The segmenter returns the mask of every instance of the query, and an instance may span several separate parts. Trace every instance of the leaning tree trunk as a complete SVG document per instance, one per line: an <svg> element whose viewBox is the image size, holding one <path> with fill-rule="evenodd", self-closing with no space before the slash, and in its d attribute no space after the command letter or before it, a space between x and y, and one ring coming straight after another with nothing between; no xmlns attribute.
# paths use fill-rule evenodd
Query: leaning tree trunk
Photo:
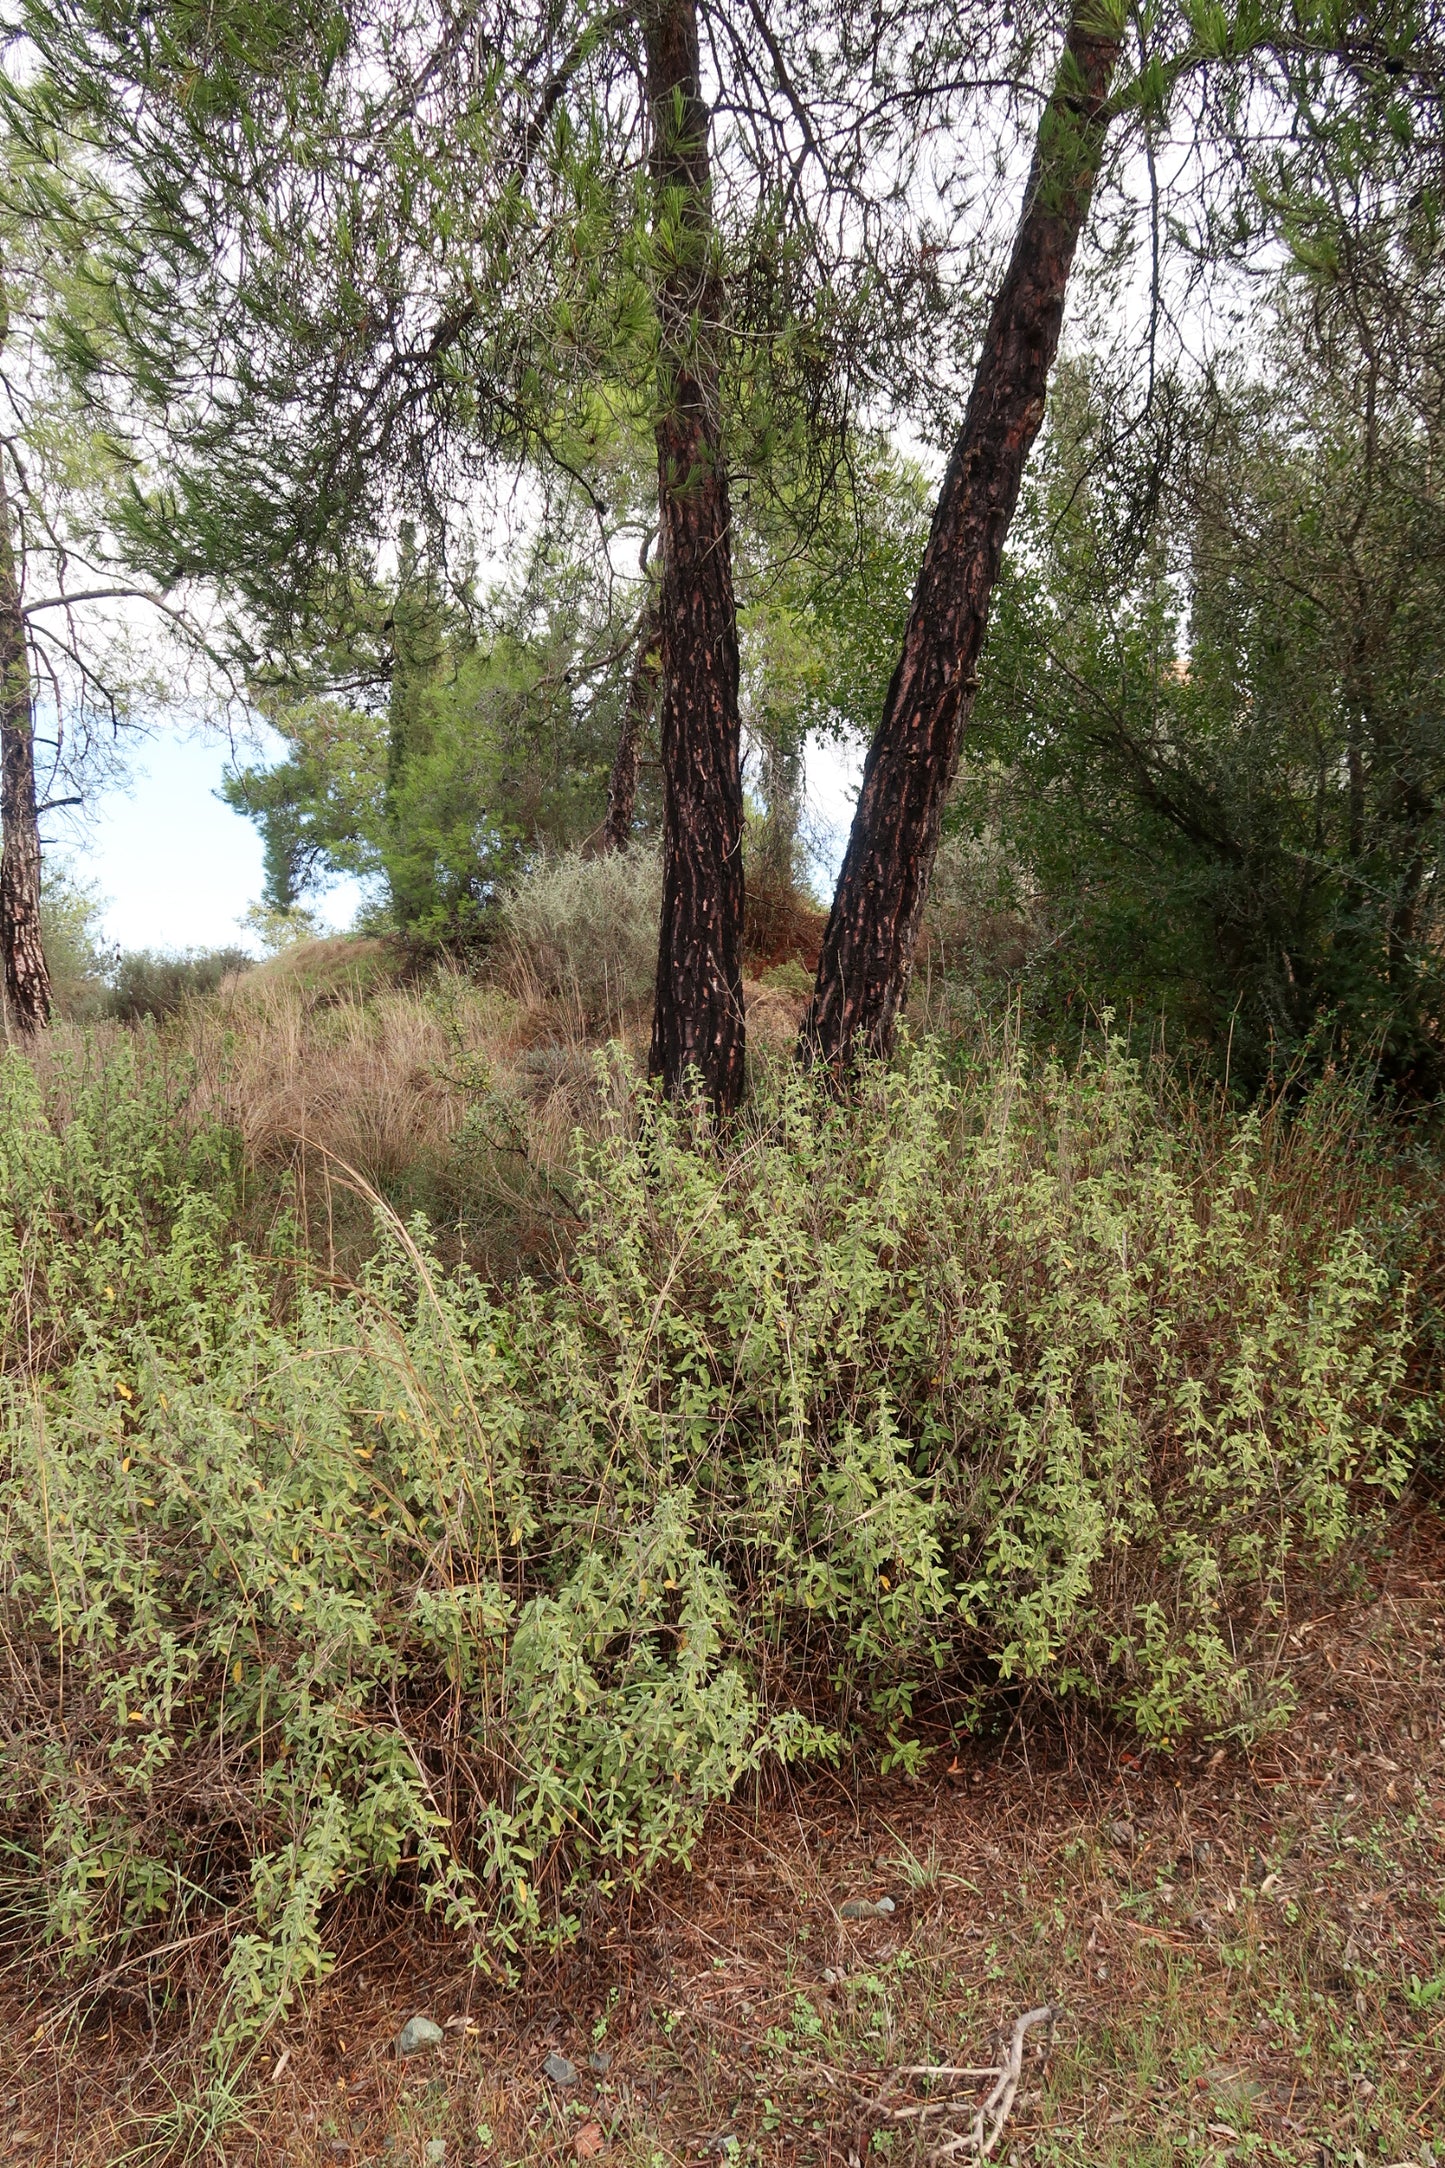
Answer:
<svg viewBox="0 0 1445 2168"><path fill-rule="evenodd" d="M800 1044L802 1055L842 1068L860 1051L889 1053L907 984L946 799L956 773L963 730L972 705L991 598L1026 461L1042 420L1049 373L1057 350L1068 278L1089 205L1108 120L1107 95L1122 43L1116 29L1103 26L1101 0L1076 0L1060 69L1042 122L1010 263L987 330L963 426L943 481L896 668L869 756Z"/></svg>
<svg viewBox="0 0 1445 2168"><path fill-rule="evenodd" d="M51 985L42 946L40 920L41 858L34 766L32 693L24 619L16 565L9 498L0 477L0 835L0 949L3 960L7 1022L11 1030L29 1038L47 1024L51 1010Z"/></svg>
<svg viewBox="0 0 1445 2168"><path fill-rule="evenodd" d="M629 845L635 813L641 747L655 706L661 668L660 631L656 600L648 602L639 621L632 671L625 700L623 718L609 784L608 810L601 838L601 853L625 851Z"/></svg>
<svg viewBox="0 0 1445 2168"><path fill-rule="evenodd" d="M660 737L664 780L664 881L650 1070L670 1096L682 1094L693 1071L715 1113L725 1116L742 1098L745 1044L741 989L743 801L740 748L738 643L731 567L729 498L720 431L718 345L723 300L711 206L707 107L701 95L696 0L648 0L643 17L652 144L653 244L659 272L659 382L656 420L662 571L659 599L662 688Z"/></svg>

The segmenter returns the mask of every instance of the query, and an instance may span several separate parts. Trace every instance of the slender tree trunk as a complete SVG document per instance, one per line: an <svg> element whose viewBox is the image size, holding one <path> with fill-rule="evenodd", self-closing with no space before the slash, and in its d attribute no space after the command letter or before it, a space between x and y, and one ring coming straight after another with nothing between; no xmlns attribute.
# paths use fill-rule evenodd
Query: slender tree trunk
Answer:
<svg viewBox="0 0 1445 2168"><path fill-rule="evenodd" d="M0 835L0 948L3 952L6 1011L9 1028L27 1039L48 1024L52 1002L50 979L42 947L40 921L41 859L34 766L32 692L9 498L0 476Z"/></svg>
<svg viewBox="0 0 1445 2168"><path fill-rule="evenodd" d="M721 445L717 345L723 305L711 208L707 107L701 96L696 0L647 0L642 18L652 139L653 243L659 274L659 394L656 420L662 572L659 600L662 680L661 745L664 779L664 883L650 1068L669 1095L679 1095L694 1069L716 1114L726 1115L742 1098L745 1047L740 965L744 912L738 646L731 564L728 484Z"/></svg>
<svg viewBox="0 0 1445 2168"><path fill-rule="evenodd" d="M1009 268L992 312L964 422L944 478L884 715L870 750L799 1049L805 1057L844 1067L858 1051L889 1053L904 998L945 807L972 702L991 598L1026 461L1042 420L1049 374L1056 354L1070 269L1088 210L1108 119L1106 101L1122 40L1097 0L1076 0L1059 72L1042 122Z"/></svg>
<svg viewBox="0 0 1445 2168"><path fill-rule="evenodd" d="M766 815L749 840L754 887L761 881L777 891L792 890L798 873L798 843L802 817L803 773L802 751L793 724L763 715L754 720L753 729L760 749L759 778Z"/></svg>
<svg viewBox="0 0 1445 2168"><path fill-rule="evenodd" d="M629 845L635 813L641 745L655 707L661 667L660 626L656 600L647 604L639 621L633 668L624 705L623 719L609 785L608 810L601 840L601 852L625 851Z"/></svg>

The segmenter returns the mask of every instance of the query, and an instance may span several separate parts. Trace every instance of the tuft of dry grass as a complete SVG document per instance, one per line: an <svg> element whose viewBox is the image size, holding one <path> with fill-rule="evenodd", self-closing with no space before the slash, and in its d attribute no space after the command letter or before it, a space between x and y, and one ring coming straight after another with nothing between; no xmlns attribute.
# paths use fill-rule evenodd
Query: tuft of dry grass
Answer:
<svg viewBox="0 0 1445 2168"><path fill-rule="evenodd" d="M619 980L604 969L594 985L534 962L508 940L480 974L445 965L411 978L398 954L377 940L338 938L301 945L139 1035L144 1059L192 1077L183 1097L193 1118L223 1121L242 1141L262 1214L283 1202L297 1212L308 1243L331 1269L352 1270L371 1247L371 1210L347 1188L355 1176L403 1213L424 1209L441 1231L441 1253L505 1273L557 1239L577 1132L606 1118L596 1087L596 1060L606 1040L617 1042L633 1067L646 1062L651 983L601 998ZM83 1025L60 1021L36 1052L51 1079L92 1070L135 1027L111 1022ZM794 992L749 981L744 989L754 1052L762 1060L788 1057L805 1003Z"/></svg>
<svg viewBox="0 0 1445 2168"><path fill-rule="evenodd" d="M424 1210L438 1228L441 1253L505 1272L553 1238L575 1130L594 1116L597 1033L568 996L443 966L412 980L382 942L335 940L306 945L230 982L218 993L137 1034L141 1059L188 1079L181 1094L189 1118L224 1122L241 1141L252 1177L253 1211L263 1217L283 1207L295 1212L308 1245L332 1270L352 1271L373 1244L371 1205L351 1192L357 1178L403 1214ZM132 1027L60 1023L36 1053L64 1110L66 1075L92 1072ZM611 1021L633 1058L645 1045L645 1021L635 1009Z"/></svg>

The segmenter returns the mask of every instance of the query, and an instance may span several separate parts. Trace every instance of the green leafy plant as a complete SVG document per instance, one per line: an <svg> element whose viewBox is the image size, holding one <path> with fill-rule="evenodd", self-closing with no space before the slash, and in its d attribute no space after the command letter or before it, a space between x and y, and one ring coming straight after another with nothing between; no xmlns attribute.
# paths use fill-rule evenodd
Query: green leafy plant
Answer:
<svg viewBox="0 0 1445 2168"><path fill-rule="evenodd" d="M339 1897L380 1880L440 1909L487 1963L573 1930L584 1898L687 1856L708 1806L768 1759L871 1750L908 1765L924 1753L912 1712L943 1673L1091 1698L1153 1736L1268 1726L1288 1705L1269 1663L1287 1577L1335 1550L1402 1483L1421 1414L1407 1386L1407 1311L1361 1237L1275 1210L1267 1136L1255 1117L1213 1133L1167 1121L1116 1047L1031 1076L1009 1048L952 1080L925 1049L841 1101L792 1072L764 1081L753 1114L723 1149L614 1071L599 1077L594 1141L578 1145L576 1245L553 1277L500 1292L435 1262L427 1226L378 1209L378 1251L355 1285L317 1277L284 1216L259 1251L236 1240L245 1189L236 1141L187 1113L188 1076L134 1041L107 1063L0 1064L1 1380L6 1870L71 1972L163 1959L200 1935L225 1956L210 2020L222 2056L240 2055L329 1963L326 1918Z"/></svg>

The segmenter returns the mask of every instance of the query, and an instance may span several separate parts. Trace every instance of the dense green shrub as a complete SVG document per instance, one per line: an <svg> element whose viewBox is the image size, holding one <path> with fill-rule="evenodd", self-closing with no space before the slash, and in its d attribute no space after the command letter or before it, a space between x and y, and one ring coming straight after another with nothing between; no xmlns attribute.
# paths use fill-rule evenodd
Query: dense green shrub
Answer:
<svg viewBox="0 0 1445 2168"><path fill-rule="evenodd" d="M171 1016L189 1001L217 991L226 980L254 967L255 959L240 947L173 953L145 950L122 951L110 971L105 1013L121 1021L134 1022Z"/></svg>
<svg viewBox="0 0 1445 2168"><path fill-rule="evenodd" d="M997 1060L950 1083L925 1051L840 1104L792 1074L765 1084L750 1124L719 1151L615 1078L598 1082L613 1111L579 1172L582 1224L565 1270L503 1296L432 1265L424 1227L383 1219L380 1254L359 1289L315 1284L282 1228L265 1256L233 1243L234 1157L224 1136L185 1141L169 1088L122 1064L41 1092L20 1058L5 1065L0 1220L6 1295L1 1494L8 1869L44 1932L75 1965L125 1945L173 1949L205 1923L228 1953L221 2042L252 2037L325 1962L326 1904L365 1879L400 1879L494 1953L567 1929L585 1895L687 1852L705 1808L769 1756L835 1755L850 1739L915 1764L912 1707L938 1680L980 1693L995 1679L1090 1695L1152 1736L1260 1729L1286 1706L1269 1666L1290 1575L1329 1553L1402 1482L1419 1416L1405 1387L1406 1314L1360 1236L1273 1210L1260 1122L1208 1133L1163 1121L1132 1068L1110 1049L1072 1074Z"/></svg>

